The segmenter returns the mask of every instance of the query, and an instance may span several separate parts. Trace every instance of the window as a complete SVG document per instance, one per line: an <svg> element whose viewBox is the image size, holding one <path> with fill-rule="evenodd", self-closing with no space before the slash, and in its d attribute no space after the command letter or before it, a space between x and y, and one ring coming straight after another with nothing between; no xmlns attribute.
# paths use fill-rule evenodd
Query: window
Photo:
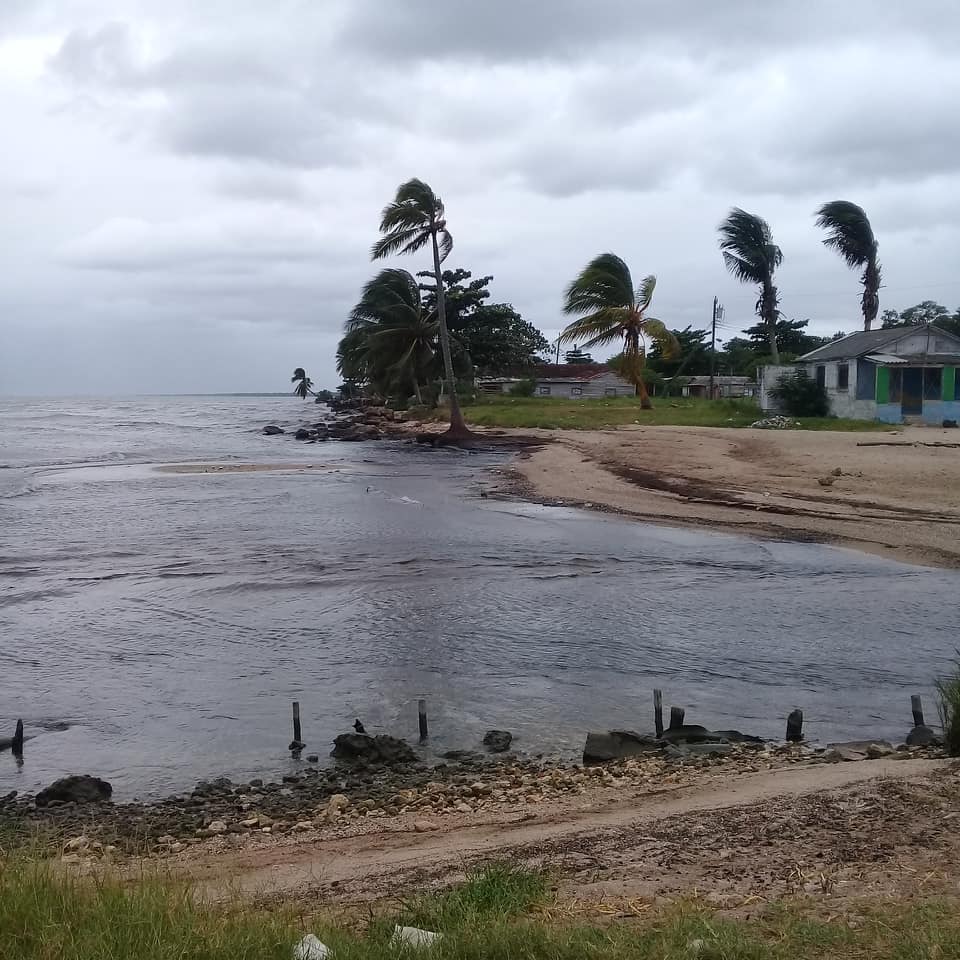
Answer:
<svg viewBox="0 0 960 960"><path fill-rule="evenodd" d="M604 393L606 397L617 397L617 392L616 388L606 388Z"/></svg>
<svg viewBox="0 0 960 960"><path fill-rule="evenodd" d="M571 389L571 396L576 397L582 396L582 388L578 386L572 386Z"/></svg>
<svg viewBox="0 0 960 960"><path fill-rule="evenodd" d="M538 394L541 396L549 396L551 393L551 387L548 385L542 385L538 387Z"/></svg>
<svg viewBox="0 0 960 960"><path fill-rule="evenodd" d="M849 388L849 365L845 363L837 365L837 391L847 391Z"/></svg>
<svg viewBox="0 0 960 960"><path fill-rule="evenodd" d="M815 370L816 384L823 389L825 387L826 369L824 365L818 365Z"/></svg>

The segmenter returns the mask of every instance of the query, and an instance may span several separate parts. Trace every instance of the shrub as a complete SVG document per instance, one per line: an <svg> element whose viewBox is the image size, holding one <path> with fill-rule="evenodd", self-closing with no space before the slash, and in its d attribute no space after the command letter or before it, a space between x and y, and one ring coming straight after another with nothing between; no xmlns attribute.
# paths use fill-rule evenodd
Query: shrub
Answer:
<svg viewBox="0 0 960 960"><path fill-rule="evenodd" d="M782 375L769 393L787 415L795 417L825 417L829 415L830 407L825 388L807 374L805 370L801 369L795 372Z"/></svg>
<svg viewBox="0 0 960 960"><path fill-rule="evenodd" d="M516 397L533 397L536 389L536 381L531 378L523 379L512 385L509 389L509 395Z"/></svg>
<svg viewBox="0 0 960 960"><path fill-rule="evenodd" d="M937 688L939 696L939 707L944 736L944 741L948 754L952 756L960 756L960 659L955 665L954 674L937 682Z"/></svg>

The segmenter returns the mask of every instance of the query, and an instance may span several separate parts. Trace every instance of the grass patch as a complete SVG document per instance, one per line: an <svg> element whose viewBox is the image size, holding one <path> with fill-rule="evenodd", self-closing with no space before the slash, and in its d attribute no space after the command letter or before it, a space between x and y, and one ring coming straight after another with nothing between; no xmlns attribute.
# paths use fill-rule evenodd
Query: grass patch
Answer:
<svg viewBox="0 0 960 960"><path fill-rule="evenodd" d="M735 427L745 427L762 417L759 406L751 399L724 399L712 401L692 398L654 398L652 410L642 410L638 398L583 399L494 397L484 399L464 410L468 422L481 426L512 428L576 429L598 429L622 425ZM889 425L865 421L830 418L800 418L802 429L854 431L891 430Z"/></svg>
<svg viewBox="0 0 960 960"><path fill-rule="evenodd" d="M547 922L533 911L549 896L544 875L507 866L494 866L475 872L459 888L410 900L395 919L443 933L436 947L418 956L435 960L646 960L695 957L705 960L857 960L887 958L922 960L960 956L960 919L955 902L898 903L872 902L838 915L836 905L819 904L828 919L809 915L808 901L766 908L749 920L726 918L697 901L652 909L646 920L618 924L598 910L597 923ZM292 912L268 913L238 904L217 908L198 904L185 886L159 882L121 883L108 880L69 880L41 865L24 862L0 865L0 960L290 960L294 944L310 930L332 949L335 960L384 960L408 955L389 946L393 920L371 922L361 933L318 920L302 921Z"/></svg>
<svg viewBox="0 0 960 960"><path fill-rule="evenodd" d="M960 659L954 665L954 670L952 675L937 681L936 685L939 699L938 705L944 734L944 743L949 756L960 756Z"/></svg>

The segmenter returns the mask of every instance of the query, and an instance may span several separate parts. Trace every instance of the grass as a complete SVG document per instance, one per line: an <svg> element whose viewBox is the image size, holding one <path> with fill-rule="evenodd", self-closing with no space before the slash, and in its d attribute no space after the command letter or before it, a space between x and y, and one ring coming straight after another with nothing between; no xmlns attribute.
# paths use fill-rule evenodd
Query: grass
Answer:
<svg viewBox="0 0 960 960"><path fill-rule="evenodd" d="M652 410L643 411L637 398L582 399L493 397L484 399L468 407L464 412L469 423L482 426L513 428L576 429L595 429L630 424L667 426L745 427L762 417L757 404L750 399L725 399L713 401L689 398L654 398ZM891 426L865 421L830 418L804 418L799 421L803 429L855 431L890 430Z"/></svg>
<svg viewBox="0 0 960 960"><path fill-rule="evenodd" d="M290 960L294 944L309 930L330 947L336 960L385 960L405 955L388 945L393 922L417 922L444 935L428 953L432 960L645 960L698 957L702 960L861 960L868 957L925 960L960 956L960 920L955 903L935 901L917 905L875 902L839 916L832 905L827 920L811 914L804 901L760 909L752 919L730 919L696 901L652 908L642 920L615 922L600 909L591 925L580 911L577 922L547 919L550 891L543 874L499 865L472 873L464 884L450 891L419 897L402 906L399 915L373 921L360 931L313 920L305 923L292 912L269 913L249 907L216 908L196 903L187 887L144 881L126 886L106 880L69 880L55 875L48 867L22 862L0 866L0 959L11 960Z"/></svg>
<svg viewBox="0 0 960 960"><path fill-rule="evenodd" d="M960 659L954 665L954 671L952 675L937 681L937 688L939 699L939 709L944 735L944 743L949 756L960 756Z"/></svg>

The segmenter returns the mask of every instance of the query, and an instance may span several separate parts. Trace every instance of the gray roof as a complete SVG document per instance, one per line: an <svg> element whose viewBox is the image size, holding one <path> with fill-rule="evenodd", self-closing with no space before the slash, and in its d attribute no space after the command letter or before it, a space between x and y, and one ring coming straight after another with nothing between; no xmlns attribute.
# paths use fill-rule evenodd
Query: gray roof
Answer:
<svg viewBox="0 0 960 960"><path fill-rule="evenodd" d="M907 337L922 331L931 331L942 337L947 337L956 342L960 354L960 339L931 323L913 326L858 332L829 343L800 357L800 361L818 361L852 359L872 353L882 353L885 348Z"/></svg>

